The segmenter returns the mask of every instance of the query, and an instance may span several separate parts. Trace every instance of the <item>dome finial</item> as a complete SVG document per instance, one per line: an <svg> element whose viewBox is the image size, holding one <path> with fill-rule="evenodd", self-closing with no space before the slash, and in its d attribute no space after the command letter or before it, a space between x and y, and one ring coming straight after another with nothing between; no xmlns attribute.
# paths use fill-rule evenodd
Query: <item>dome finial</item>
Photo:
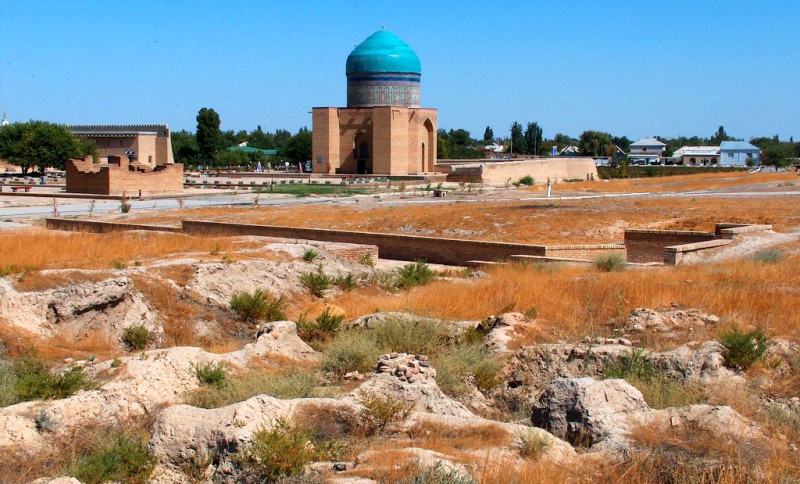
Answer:
<svg viewBox="0 0 800 484"><path fill-rule="evenodd" d="M381 30L385 30L385 24L383 21L381 24Z"/></svg>

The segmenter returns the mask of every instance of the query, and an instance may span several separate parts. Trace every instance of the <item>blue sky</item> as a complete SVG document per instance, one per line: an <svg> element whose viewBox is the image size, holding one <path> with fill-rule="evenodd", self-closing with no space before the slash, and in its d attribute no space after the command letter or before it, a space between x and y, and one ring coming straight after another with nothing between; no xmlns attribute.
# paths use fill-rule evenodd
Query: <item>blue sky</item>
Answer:
<svg viewBox="0 0 800 484"><path fill-rule="evenodd" d="M438 108L440 128L464 127L478 137L489 124L497 135L507 132L512 121L539 121L548 137L560 132L576 135L585 129L598 129L633 138L652 135L711 135L721 123L734 136L775 135L800 137L800 0L550 1L248 1L46 1L0 0L0 100L12 120L41 119L64 123L116 123L167 122L173 129L194 128L196 111L205 105L219 111L224 129L295 129L310 124L310 107L346 104L345 59L351 49L383 23L414 47L423 65L422 96L424 106Z"/></svg>

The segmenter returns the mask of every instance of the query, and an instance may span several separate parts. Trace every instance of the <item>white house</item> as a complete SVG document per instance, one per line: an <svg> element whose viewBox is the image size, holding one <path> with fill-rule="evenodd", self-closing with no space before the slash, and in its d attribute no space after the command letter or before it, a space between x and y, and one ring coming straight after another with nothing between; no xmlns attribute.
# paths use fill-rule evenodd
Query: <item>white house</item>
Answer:
<svg viewBox="0 0 800 484"><path fill-rule="evenodd" d="M718 165L720 157L720 146L683 146L674 152L673 157L679 165L698 166Z"/></svg>

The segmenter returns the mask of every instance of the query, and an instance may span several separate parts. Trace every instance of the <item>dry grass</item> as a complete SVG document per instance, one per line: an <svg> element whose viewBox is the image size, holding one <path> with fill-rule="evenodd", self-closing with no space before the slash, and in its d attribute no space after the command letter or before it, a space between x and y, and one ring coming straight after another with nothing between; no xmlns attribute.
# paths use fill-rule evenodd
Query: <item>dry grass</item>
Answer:
<svg viewBox="0 0 800 484"><path fill-rule="evenodd" d="M187 264L175 264L157 268L154 272L165 278L173 281L179 286L184 287L189 284L196 272L194 266Z"/></svg>
<svg viewBox="0 0 800 484"><path fill-rule="evenodd" d="M312 227L471 239L507 241L538 244L581 243L605 243L622 241L625 228L676 229L712 230L715 222L763 223L772 225L780 232L800 226L800 211L796 210L796 196L775 196L770 198L717 196L695 198L685 197L659 197L571 200L498 202L488 199L479 203L446 203L384 206L366 203L355 206L327 205L310 210L301 206L287 206L264 208L214 208L160 214L154 217L176 219L185 218L246 223ZM151 222L150 216L143 216L143 221Z"/></svg>
<svg viewBox="0 0 800 484"><path fill-rule="evenodd" d="M103 271L89 271L72 270L55 272L49 271L33 271L24 273L14 281L14 286L16 290L24 292L40 291L77 284L91 282L100 282L112 276L111 272Z"/></svg>
<svg viewBox="0 0 800 484"><path fill-rule="evenodd" d="M144 295L149 304L157 310L162 321L165 334L164 346L198 346L212 352L220 353L232 351L239 348L241 344L232 335L236 333L236 322L221 312L195 301L186 295L179 294L173 288L164 282L142 276L133 276L134 287ZM199 336L194 324L200 319L211 321L218 321L223 328L224 334L213 337Z"/></svg>
<svg viewBox="0 0 800 484"><path fill-rule="evenodd" d="M498 447L510 445L513 436L499 425L486 424L470 425L450 425L434 422L418 422L409 429L409 436L412 441L412 446L424 448L447 454L453 454L463 450L472 449L480 449L488 447Z"/></svg>
<svg viewBox="0 0 800 484"><path fill-rule="evenodd" d="M542 332L526 335L526 343L573 339L588 335L603 335L611 332L608 320L620 320L636 307L665 307L675 303L703 310L748 327L762 327L772 337L783 336L800 342L800 312L796 311L797 288L800 284L800 256L791 256L776 264L759 264L747 261L731 261L716 265L692 265L615 273L601 273L589 268L544 268L512 265L495 268L489 271L489 277L469 282L437 281L427 286L396 294L390 294L374 288L342 294L330 300L352 318L379 310L385 311L406 310L422 315L447 319L481 319L487 315L513 310L524 311L531 307L538 308L537 326Z"/></svg>
<svg viewBox="0 0 800 484"><path fill-rule="evenodd" d="M51 363L57 364L67 357L81 359L93 356L99 361L111 358L121 352L116 342L104 331L91 331L79 340L59 335L52 337L42 337L5 324L0 324L0 339L6 347L6 354L11 357L18 357L31 350L35 351L38 356Z"/></svg>
<svg viewBox="0 0 800 484"><path fill-rule="evenodd" d="M215 238L195 237L179 234L151 232L124 232L104 234L82 233L70 233L32 229L27 231L0 234L0 267L13 266L24 268L47 269L69 268L82 269L103 269L112 268L120 262L143 261L150 259L162 259L169 256L188 253L230 252L236 248L248 245L231 238Z"/></svg>

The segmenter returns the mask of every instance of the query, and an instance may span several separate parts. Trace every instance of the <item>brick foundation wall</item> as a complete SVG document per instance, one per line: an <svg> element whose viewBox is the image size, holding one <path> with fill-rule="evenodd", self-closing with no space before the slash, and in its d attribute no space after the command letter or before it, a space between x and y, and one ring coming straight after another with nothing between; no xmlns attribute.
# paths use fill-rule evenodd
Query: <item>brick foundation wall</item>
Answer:
<svg viewBox="0 0 800 484"><path fill-rule="evenodd" d="M195 235L257 235L281 238L314 240L372 245L377 246L381 258L413 261L421 258L432 263L463 265L470 260L478 260L491 261L507 259L512 255L545 255L546 246L483 241L478 241L392 234L278 226L239 224L190 220L183 220L182 225L185 233Z"/></svg>
<svg viewBox="0 0 800 484"><path fill-rule="evenodd" d="M653 262L663 263L665 259L665 247L715 240L716 236L713 232L679 231L649 230L625 230L625 244L628 262L642 263Z"/></svg>
<svg viewBox="0 0 800 484"><path fill-rule="evenodd" d="M140 230L145 231L159 231L180 233L183 230L179 227L174 227L150 225L95 221L55 218L45 218L46 229L51 230L57 230L79 232L106 233L124 231Z"/></svg>
<svg viewBox="0 0 800 484"><path fill-rule="evenodd" d="M619 254L626 258L626 248L624 244L597 244L593 245L567 245L547 246L545 252L545 256L550 257L583 260L592 261L599 256L611 253Z"/></svg>
<svg viewBox="0 0 800 484"><path fill-rule="evenodd" d="M159 166L156 170L148 172L134 171L128 169L127 160L123 159L121 165L106 164L94 164L89 156L86 160L69 160L66 164L66 192L71 193L83 193L105 195L121 195L123 192L132 197L137 196L141 190L142 195L173 193L183 193L183 164L175 164Z"/></svg>

